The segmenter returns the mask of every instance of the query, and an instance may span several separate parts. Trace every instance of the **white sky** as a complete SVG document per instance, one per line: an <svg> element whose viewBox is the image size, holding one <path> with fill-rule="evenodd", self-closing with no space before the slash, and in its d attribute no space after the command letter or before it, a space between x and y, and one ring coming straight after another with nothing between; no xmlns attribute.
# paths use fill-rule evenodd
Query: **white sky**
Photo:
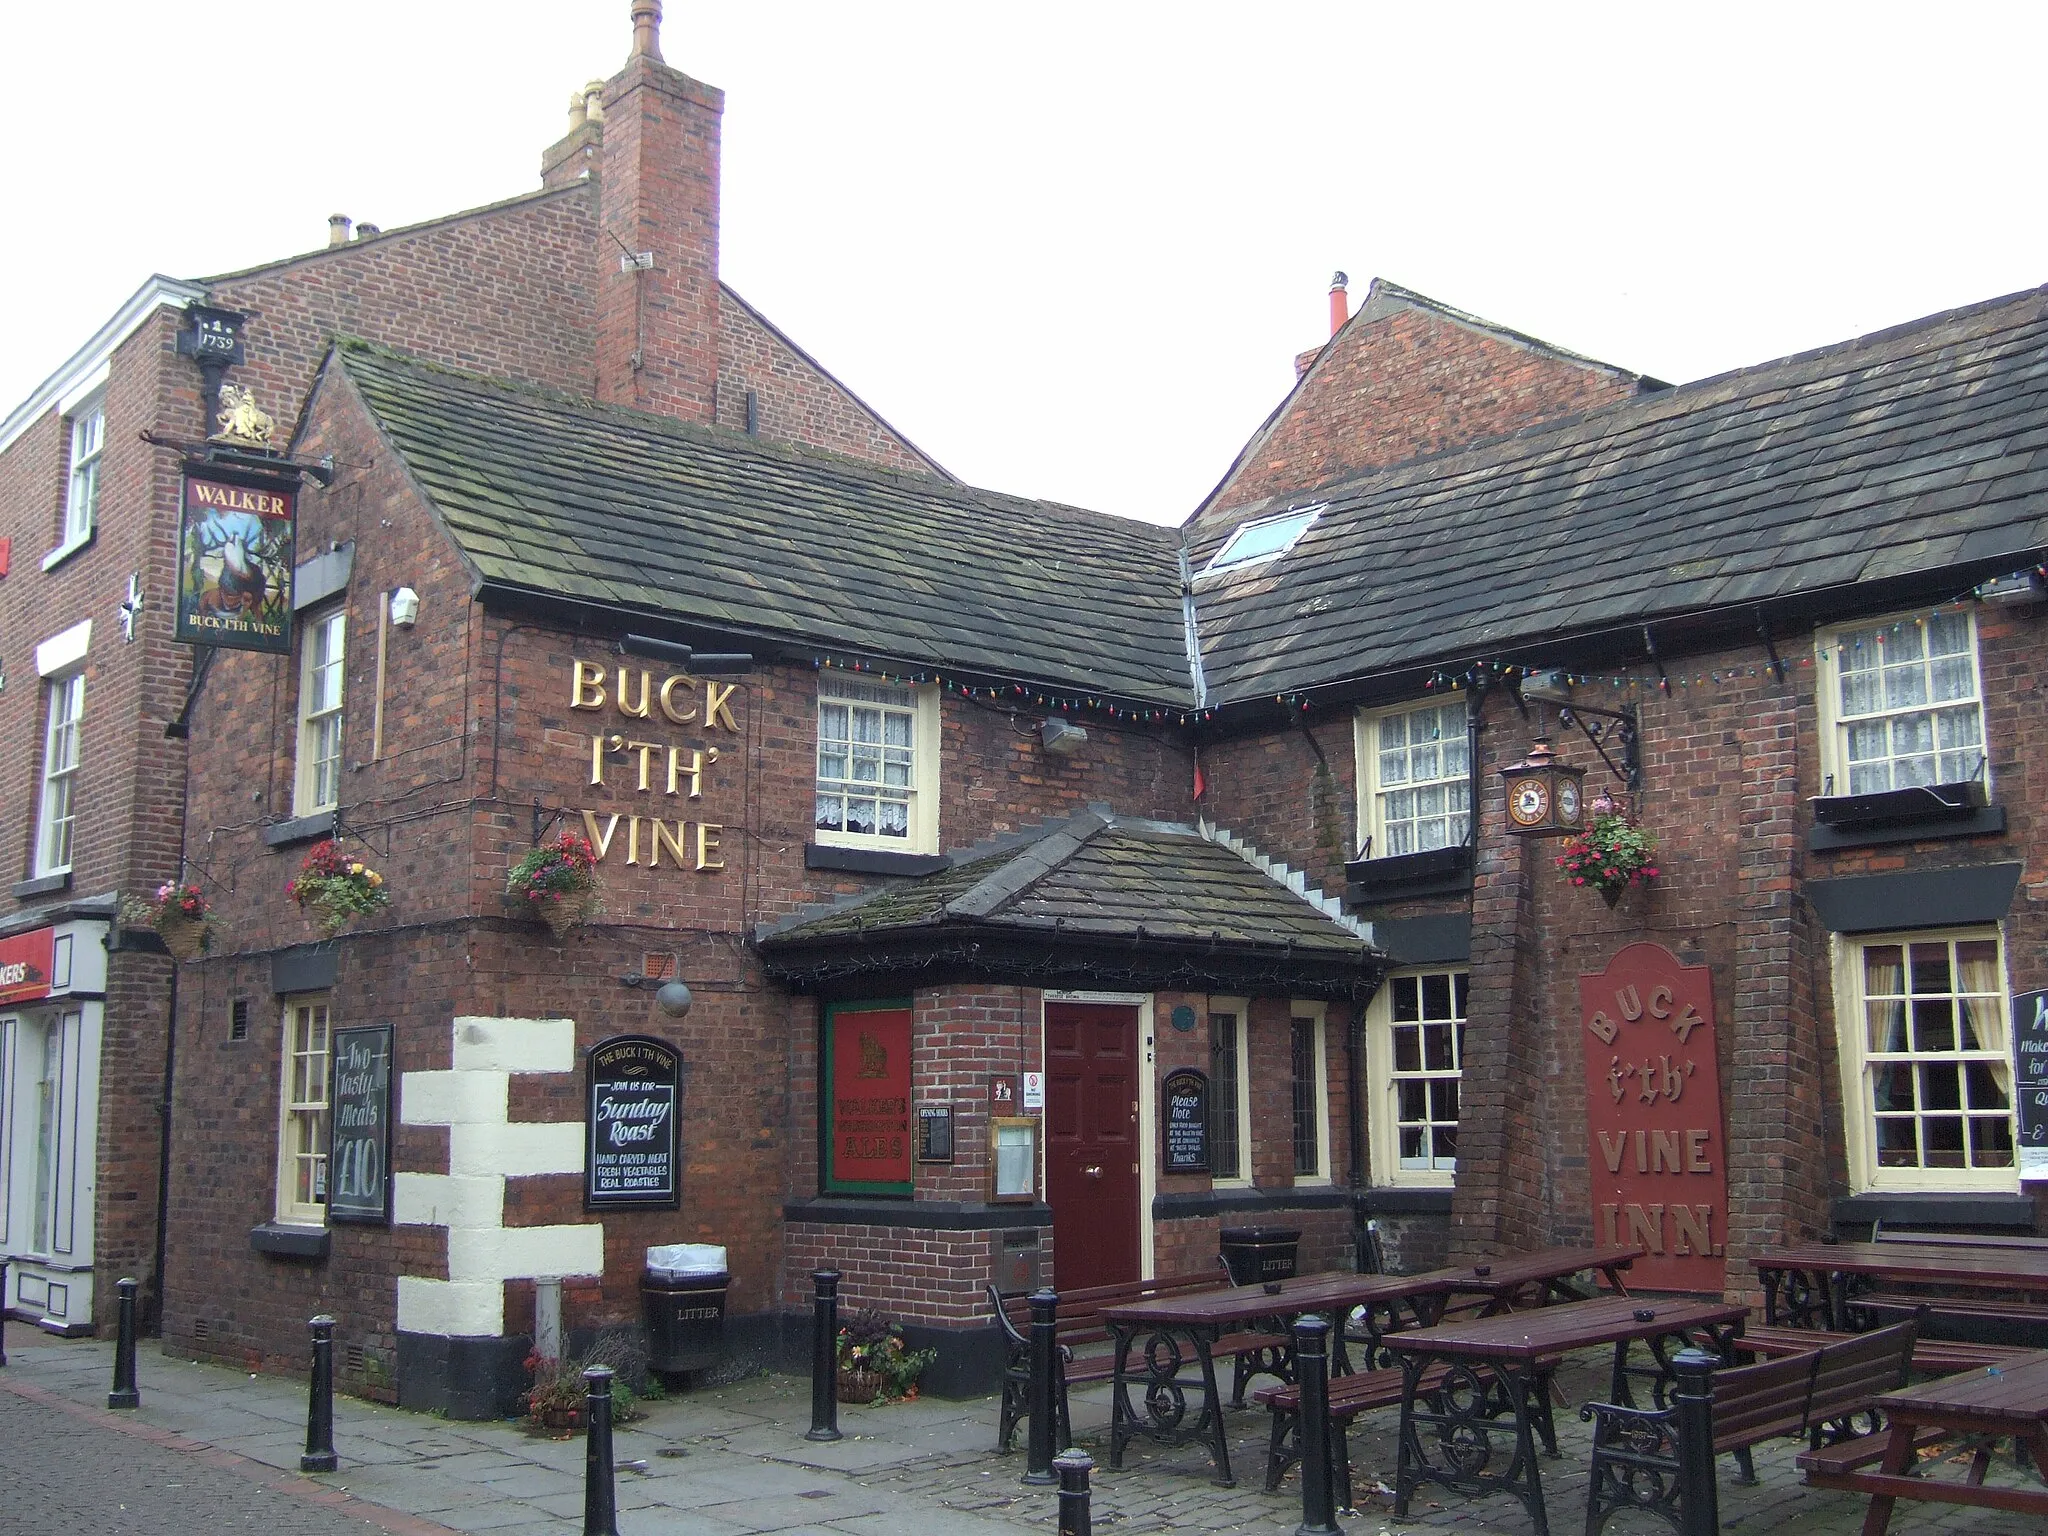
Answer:
<svg viewBox="0 0 2048 1536"><path fill-rule="evenodd" d="M725 90L724 277L926 450L970 482L1168 522L1186 515L1291 382L1291 355L1324 335L1328 275L1383 276L1554 343L1676 382L1701 377L2048 281L2039 76L2048 7L1820 5L1117 4L667 2L666 59ZM323 245L331 211L393 227L531 190L575 85L616 72L629 47L628 0L358 0L230 5L217 0L11 6L0 51L0 102L14 150L0 226L0 288L11 300L0 370L1 415L76 349L152 271L201 277Z"/></svg>

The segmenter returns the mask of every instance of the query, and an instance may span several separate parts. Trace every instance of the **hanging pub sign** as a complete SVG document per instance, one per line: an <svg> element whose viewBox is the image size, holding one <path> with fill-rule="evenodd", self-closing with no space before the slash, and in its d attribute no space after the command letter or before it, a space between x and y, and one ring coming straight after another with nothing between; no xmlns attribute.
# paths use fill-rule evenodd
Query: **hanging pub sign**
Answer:
<svg viewBox="0 0 2048 1536"><path fill-rule="evenodd" d="M1595 1226L1600 1243L1638 1243L1646 1252L1628 1271L1630 1285L1718 1294L1723 1290L1728 1197L1714 1002L1708 967L1684 965L1658 943L1640 942L1623 948L1601 973L1580 975L1581 1028Z"/></svg>
<svg viewBox="0 0 2048 1536"><path fill-rule="evenodd" d="M1207 1173L1210 1169L1210 1081L1206 1074L1194 1068L1183 1068L1167 1073L1162 1086L1164 1151L1163 1173Z"/></svg>
<svg viewBox="0 0 2048 1536"><path fill-rule="evenodd" d="M627 1035L610 1038L592 1047L586 1058L588 1149L585 1174L585 1209L628 1207L677 1208L681 1202L677 1161L680 1076L680 1056L671 1046L653 1037Z"/></svg>
<svg viewBox="0 0 2048 1536"><path fill-rule="evenodd" d="M2048 1180L2048 990L2014 995L2011 1002L2014 1061L2014 1100L2017 1111L2019 1174L2023 1180Z"/></svg>
<svg viewBox="0 0 2048 1536"><path fill-rule="evenodd" d="M333 1037L328 1193L327 1209L330 1222L389 1224L391 1204L390 1155L392 1025L382 1025L337 1029Z"/></svg>
<svg viewBox="0 0 2048 1536"><path fill-rule="evenodd" d="M291 650L292 584L295 556L296 479L195 460L184 466L181 508L174 639L185 643L286 654Z"/></svg>

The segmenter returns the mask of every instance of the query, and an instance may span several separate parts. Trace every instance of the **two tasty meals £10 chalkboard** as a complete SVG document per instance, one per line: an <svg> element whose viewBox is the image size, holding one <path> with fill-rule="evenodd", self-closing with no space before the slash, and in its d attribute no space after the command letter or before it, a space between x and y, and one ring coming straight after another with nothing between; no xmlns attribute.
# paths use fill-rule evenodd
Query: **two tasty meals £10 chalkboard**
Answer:
<svg viewBox="0 0 2048 1536"><path fill-rule="evenodd" d="M382 1223L389 1221L392 1025L380 1025L338 1029L333 1034L327 1205L330 1222Z"/></svg>
<svg viewBox="0 0 2048 1536"><path fill-rule="evenodd" d="M679 1056L673 1048L656 1038L620 1035L593 1045L586 1059L588 1149L585 1194L586 1208L641 1207L678 1208L680 1201L678 1160Z"/></svg>

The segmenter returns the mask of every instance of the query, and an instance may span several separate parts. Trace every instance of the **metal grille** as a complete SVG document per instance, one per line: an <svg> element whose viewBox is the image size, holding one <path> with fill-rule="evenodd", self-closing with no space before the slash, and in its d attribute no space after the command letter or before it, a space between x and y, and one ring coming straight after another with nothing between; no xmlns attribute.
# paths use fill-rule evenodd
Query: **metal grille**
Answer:
<svg viewBox="0 0 2048 1536"><path fill-rule="evenodd" d="M1238 1016L1232 1012L1210 1013L1212 1075L1211 1132L1212 1177L1220 1178L1242 1178L1240 1155L1239 1086L1240 1073Z"/></svg>
<svg viewBox="0 0 2048 1536"><path fill-rule="evenodd" d="M1316 1021L1310 1018L1296 1018L1291 1021L1292 1092L1292 1117L1294 1172L1299 1175L1314 1175L1320 1173L1320 1152L1317 1128L1317 1096L1315 1035Z"/></svg>

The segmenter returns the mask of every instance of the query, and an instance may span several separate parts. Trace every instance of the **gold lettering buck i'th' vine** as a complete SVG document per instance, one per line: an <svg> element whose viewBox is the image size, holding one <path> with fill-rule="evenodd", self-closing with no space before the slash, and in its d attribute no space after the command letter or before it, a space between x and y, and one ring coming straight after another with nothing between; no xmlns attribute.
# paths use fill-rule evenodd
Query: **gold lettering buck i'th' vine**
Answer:
<svg viewBox="0 0 2048 1536"><path fill-rule="evenodd" d="M740 733L732 702L739 686L677 673L656 681L650 670L576 660L572 664L570 709L590 713L614 712L628 721L698 727L703 732ZM595 730L587 741L588 786L692 803L702 799L706 771L721 759L718 745L692 746L643 737L639 728L623 730ZM723 871L723 824L695 818L580 808L586 834L599 863L618 851L627 865L658 869L664 866L699 873Z"/></svg>

